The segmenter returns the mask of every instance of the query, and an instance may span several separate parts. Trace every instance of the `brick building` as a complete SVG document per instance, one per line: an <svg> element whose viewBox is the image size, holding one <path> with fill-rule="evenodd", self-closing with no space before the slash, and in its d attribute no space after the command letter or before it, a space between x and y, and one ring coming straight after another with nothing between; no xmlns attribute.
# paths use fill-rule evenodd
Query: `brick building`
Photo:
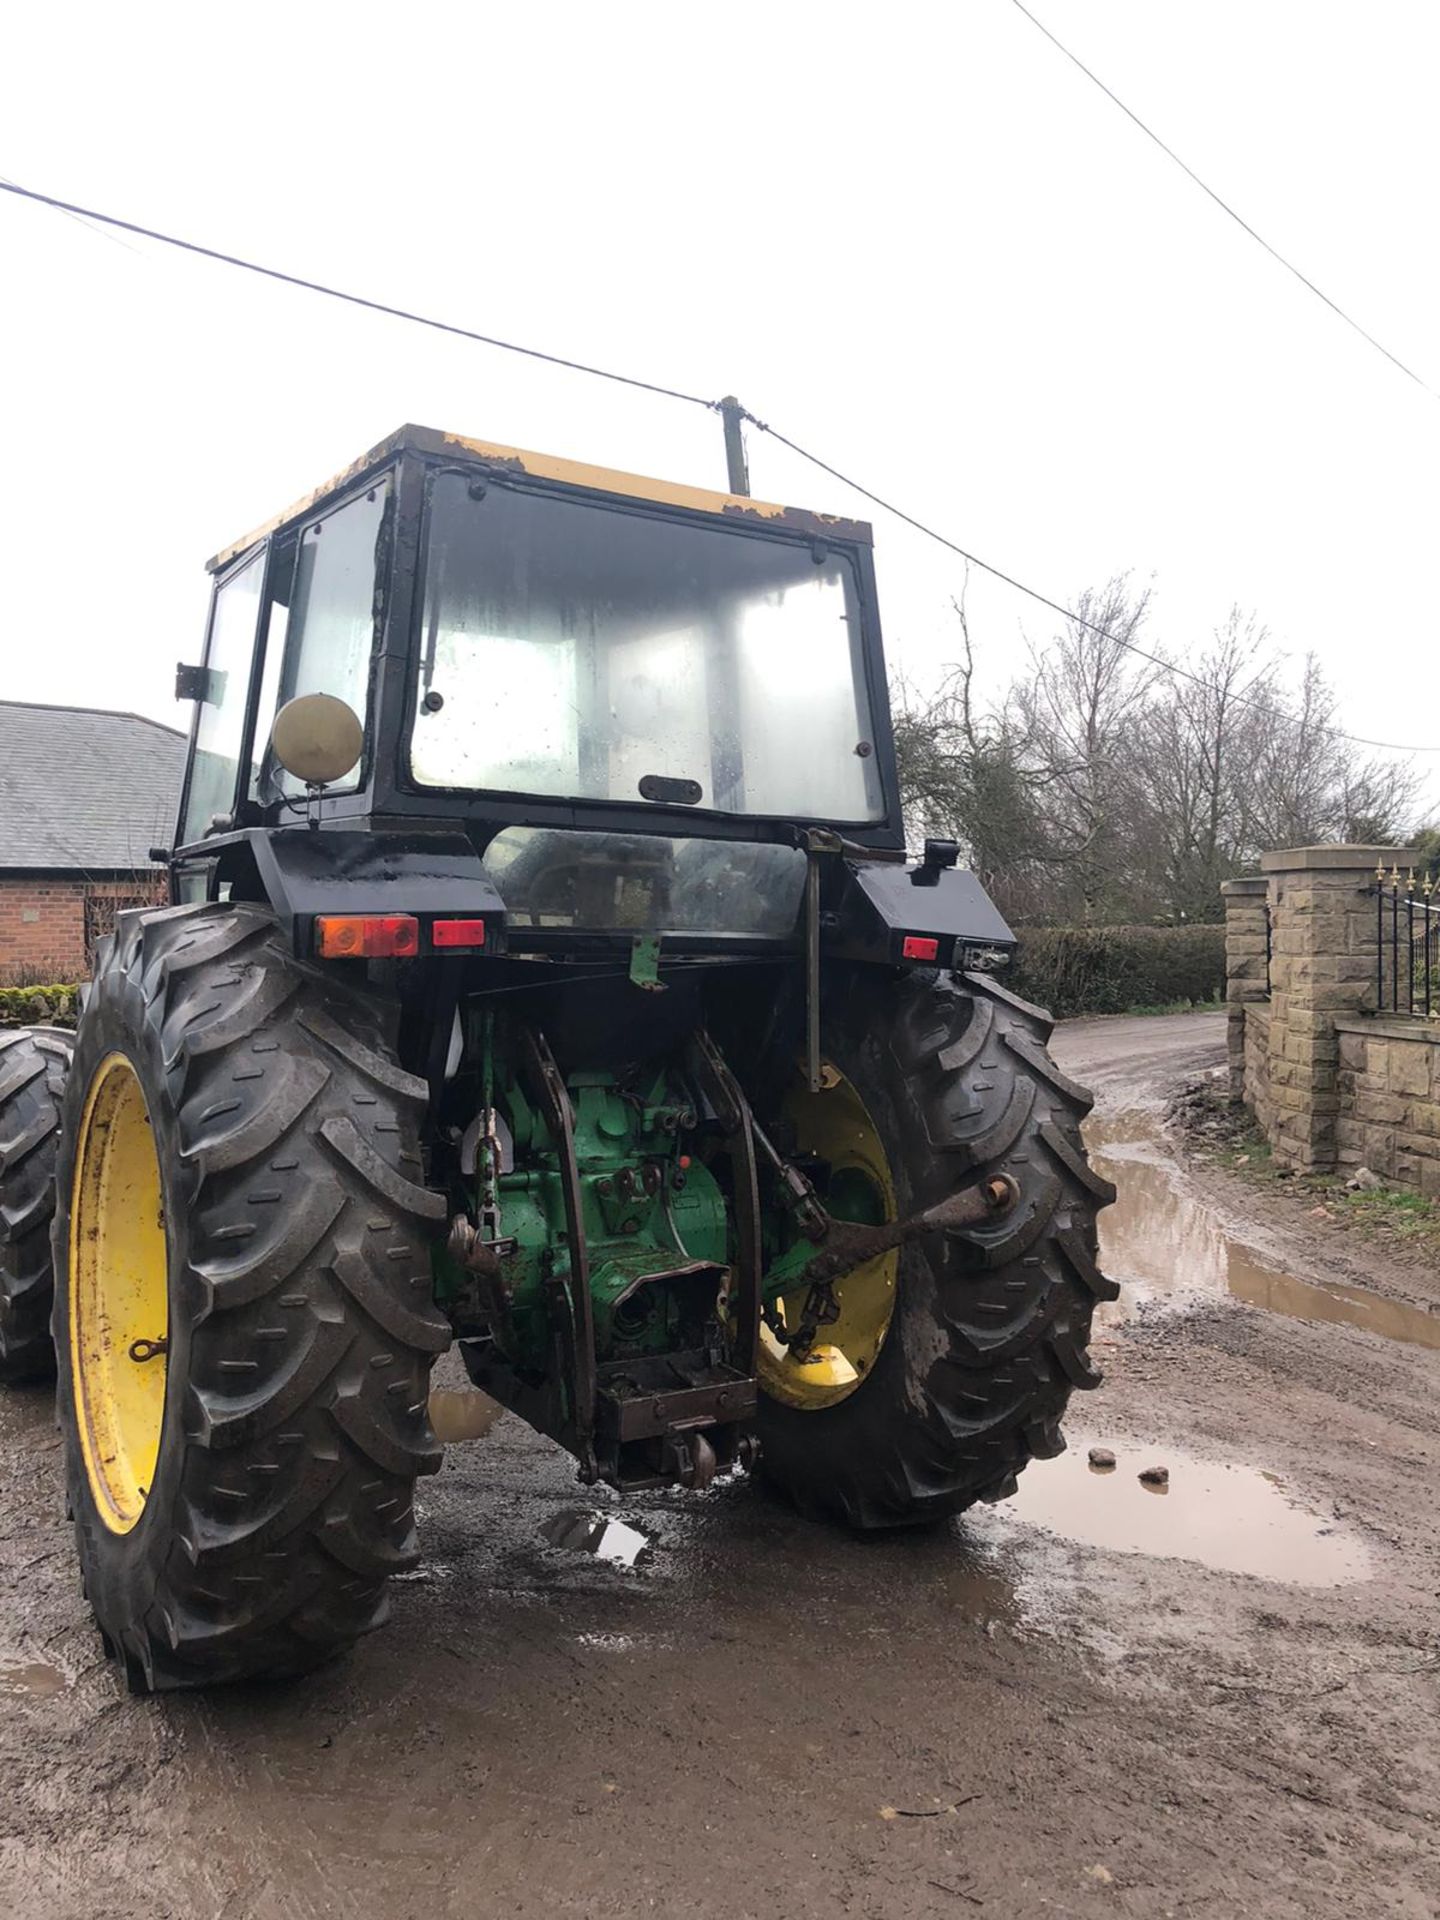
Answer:
<svg viewBox="0 0 1440 1920"><path fill-rule="evenodd" d="M164 874L147 857L151 845L168 843L173 833L186 744L180 732L140 716L101 710L0 701L0 985L68 981L84 978L95 943L109 930L117 909L164 898Z"/></svg>

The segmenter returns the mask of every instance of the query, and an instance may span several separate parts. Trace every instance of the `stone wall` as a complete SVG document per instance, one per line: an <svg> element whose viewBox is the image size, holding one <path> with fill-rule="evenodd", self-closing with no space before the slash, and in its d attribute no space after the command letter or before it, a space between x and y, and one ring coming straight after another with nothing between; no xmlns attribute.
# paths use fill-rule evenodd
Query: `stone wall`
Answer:
<svg viewBox="0 0 1440 1920"><path fill-rule="evenodd" d="M1336 1077L1341 1109L1337 1120L1338 1166L1348 1170L1364 1165L1384 1177L1418 1188L1426 1196L1440 1199L1440 1023L1413 1019L1343 1018L1337 1020L1339 1067Z"/></svg>
<svg viewBox="0 0 1440 1920"><path fill-rule="evenodd" d="M1278 1160L1304 1172L1360 1166L1426 1191L1440 1190L1440 1023L1377 1015L1375 873L1378 866L1409 865L1413 856L1402 850L1372 847L1316 847L1278 851L1262 856L1262 875L1225 883L1230 1090L1253 1111Z"/></svg>

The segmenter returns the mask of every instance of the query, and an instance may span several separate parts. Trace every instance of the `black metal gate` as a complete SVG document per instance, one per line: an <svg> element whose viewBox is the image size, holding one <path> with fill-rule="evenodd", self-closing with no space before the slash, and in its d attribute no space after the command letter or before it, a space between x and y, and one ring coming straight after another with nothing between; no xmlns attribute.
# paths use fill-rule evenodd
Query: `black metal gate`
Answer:
<svg viewBox="0 0 1440 1920"><path fill-rule="evenodd" d="M1440 1015L1440 890L1430 875L1418 881L1413 871L1402 876L1397 866L1387 875L1382 865L1376 869L1377 933L1376 981L1378 1010L1428 1018Z"/></svg>

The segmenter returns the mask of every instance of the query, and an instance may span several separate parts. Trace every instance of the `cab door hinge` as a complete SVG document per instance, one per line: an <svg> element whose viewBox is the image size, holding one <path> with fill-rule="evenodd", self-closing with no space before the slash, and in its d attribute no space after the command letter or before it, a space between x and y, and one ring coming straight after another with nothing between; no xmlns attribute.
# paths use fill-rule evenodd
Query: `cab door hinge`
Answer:
<svg viewBox="0 0 1440 1920"><path fill-rule="evenodd" d="M205 666L177 663L175 685L175 699L216 703L215 674Z"/></svg>

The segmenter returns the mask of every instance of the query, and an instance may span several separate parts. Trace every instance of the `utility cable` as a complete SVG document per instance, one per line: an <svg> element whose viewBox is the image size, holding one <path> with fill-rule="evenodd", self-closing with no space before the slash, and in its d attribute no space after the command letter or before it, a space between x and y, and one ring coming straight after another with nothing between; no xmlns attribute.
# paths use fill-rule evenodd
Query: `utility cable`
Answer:
<svg viewBox="0 0 1440 1920"><path fill-rule="evenodd" d="M119 228L193 254L386 315L554 365L718 412L720 402L408 311L273 268L11 183L0 177L0 190L85 220ZM855 480L742 407L738 409L743 420L855 493L986 573L1066 619L1165 671L1215 693L1221 691L1203 678L1097 624L986 561L910 513ZM1440 753L1440 746L1419 746L1372 740L1330 726L1315 729L1358 745L1400 753ZM1294 716L1242 697L1241 703L1272 718L1299 725Z"/></svg>
<svg viewBox="0 0 1440 1920"><path fill-rule="evenodd" d="M88 209L0 178L0 190L86 221L99 223L211 260L378 313L557 366L716 411L719 403L684 391L499 338L330 286L92 209Z"/></svg>
<svg viewBox="0 0 1440 1920"><path fill-rule="evenodd" d="M1218 207L1277 262L1358 335L1432 398L1440 401L1440 392L1428 384L1424 379L1381 342L1287 258L1202 179L1200 175L1087 66L1020 0L1011 2L1045 38L1130 119L1132 123L1199 187Z"/></svg>
<svg viewBox="0 0 1440 1920"><path fill-rule="evenodd" d="M105 227L96 225L78 215L70 214L68 209L61 208L74 220L75 224L84 226L87 230L111 244L139 257L140 250L131 246L117 234L107 231ZM18 193L25 191L7 177L0 174L0 185Z"/></svg>

